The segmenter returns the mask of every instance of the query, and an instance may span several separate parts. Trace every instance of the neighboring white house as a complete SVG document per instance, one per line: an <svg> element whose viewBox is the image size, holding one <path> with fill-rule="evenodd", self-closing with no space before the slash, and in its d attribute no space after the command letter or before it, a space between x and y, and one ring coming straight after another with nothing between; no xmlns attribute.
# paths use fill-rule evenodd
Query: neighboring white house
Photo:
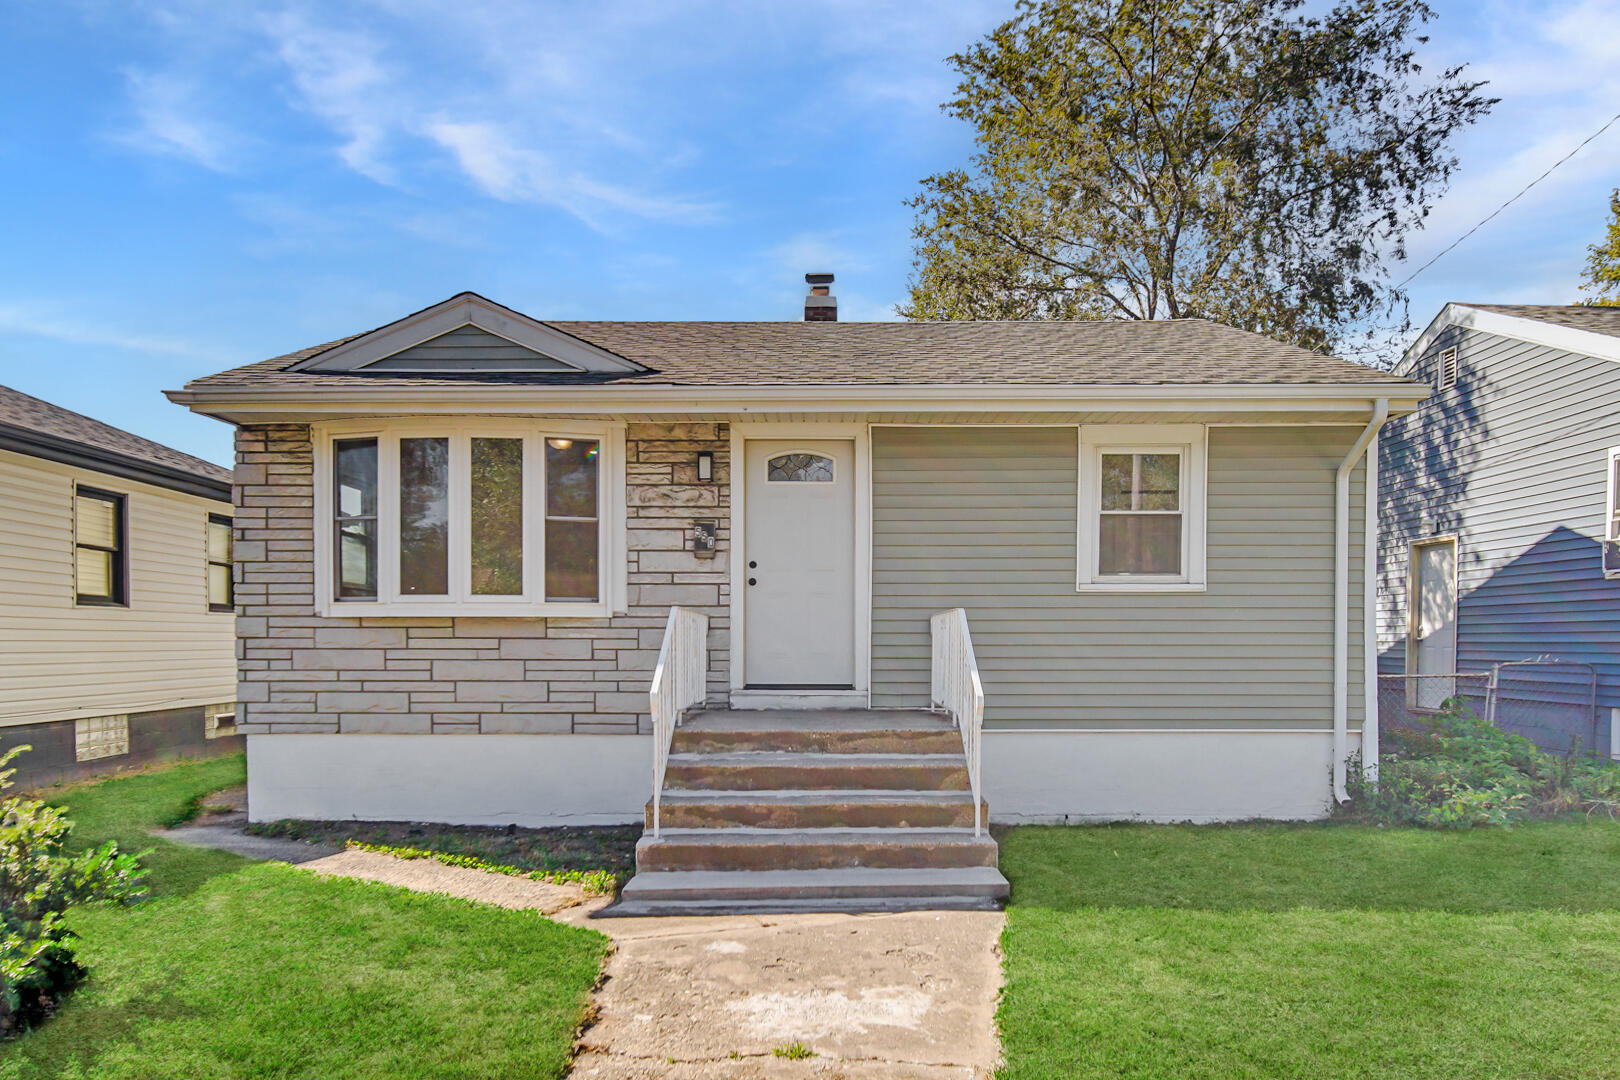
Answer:
<svg viewBox="0 0 1620 1080"><path fill-rule="evenodd" d="M976 794L996 820L1315 818L1329 811L1373 693L1364 453L1386 418L1415 408L1424 385L1206 321L838 323L828 275L813 275L804 322L542 322L468 292L368 333L191 382L171 399L237 425L239 724L248 735L250 815L538 824L624 822L678 808L687 826L769 822L908 826L934 819L974 835ZM775 866L742 850L760 839L747 831L690 840L677 859L646 849L642 868ZM899 866L864 833L833 828L788 866ZM677 712L705 701L711 709L855 709L841 716L720 712L671 739ZM952 759L929 732L931 703L948 707L964 729ZM927 761L895 761L913 730ZM973 655L983 690L982 740L972 695ZM965 804L967 819L928 810L939 801ZM971 854L993 873L994 849Z"/></svg>
<svg viewBox="0 0 1620 1080"><path fill-rule="evenodd" d="M16 761L19 783L33 785L171 756L222 752L242 746L234 727L235 666L232 624L230 471L16 391L0 386L0 642L0 752L25 742L34 748Z"/></svg>

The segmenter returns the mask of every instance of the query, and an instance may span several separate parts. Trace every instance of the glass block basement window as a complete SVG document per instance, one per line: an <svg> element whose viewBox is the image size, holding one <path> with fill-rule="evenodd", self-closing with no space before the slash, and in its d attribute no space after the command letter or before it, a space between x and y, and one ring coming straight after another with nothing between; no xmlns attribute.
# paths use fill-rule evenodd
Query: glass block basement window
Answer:
<svg viewBox="0 0 1620 1080"><path fill-rule="evenodd" d="M125 755L129 752L129 730L127 714L112 715L79 719L75 721L75 755L78 762Z"/></svg>

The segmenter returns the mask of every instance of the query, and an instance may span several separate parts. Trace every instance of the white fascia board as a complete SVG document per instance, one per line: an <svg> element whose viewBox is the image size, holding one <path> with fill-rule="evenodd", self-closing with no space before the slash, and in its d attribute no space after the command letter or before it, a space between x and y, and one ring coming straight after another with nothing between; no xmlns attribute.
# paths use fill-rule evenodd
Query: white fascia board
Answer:
<svg viewBox="0 0 1620 1080"><path fill-rule="evenodd" d="M460 414L673 414L713 412L766 415L783 412L966 412L1003 411L1033 413L1069 412L1093 407L1122 412L1185 412L1245 410L1264 412L1345 411L1346 404L1389 398L1392 412L1411 412L1430 392L1423 384L1145 386L1031 386L687 387L639 383L633 386L389 387L300 394L283 388L231 388L167 391L169 399L204 414L238 422L266 416L293 417Z"/></svg>
<svg viewBox="0 0 1620 1080"><path fill-rule="evenodd" d="M1447 328L1456 327L1490 333L1569 352L1620 362L1620 338L1565 326L1538 319L1489 311L1449 302L1406 351L1393 373L1404 376L1436 342Z"/></svg>
<svg viewBox="0 0 1620 1080"><path fill-rule="evenodd" d="M473 325L490 333L585 372L620 373L643 371L644 367L590 343L475 294L461 294L292 365L288 371L351 372L466 325Z"/></svg>

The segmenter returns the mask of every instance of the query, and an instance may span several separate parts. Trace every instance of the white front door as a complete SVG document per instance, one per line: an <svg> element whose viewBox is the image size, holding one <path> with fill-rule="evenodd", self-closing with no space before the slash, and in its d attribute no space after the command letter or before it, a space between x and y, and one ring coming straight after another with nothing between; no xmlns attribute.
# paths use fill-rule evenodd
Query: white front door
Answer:
<svg viewBox="0 0 1620 1080"><path fill-rule="evenodd" d="M1414 628L1416 640L1416 674L1432 676L1448 675L1456 671L1457 645L1456 544L1451 540L1422 544L1416 550L1417 583ZM1430 677L1416 680L1416 704L1418 708L1435 709L1455 693L1455 678Z"/></svg>
<svg viewBox="0 0 1620 1080"><path fill-rule="evenodd" d="M855 676L855 453L853 440L815 439L807 440L749 440L745 441L744 664L746 686L766 689L853 688Z"/></svg>

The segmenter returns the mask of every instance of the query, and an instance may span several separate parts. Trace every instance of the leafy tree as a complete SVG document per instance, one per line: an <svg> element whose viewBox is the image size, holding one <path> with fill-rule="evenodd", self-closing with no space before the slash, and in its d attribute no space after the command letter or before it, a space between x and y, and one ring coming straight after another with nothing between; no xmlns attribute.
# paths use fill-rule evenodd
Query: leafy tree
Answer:
<svg viewBox="0 0 1620 1080"><path fill-rule="evenodd" d="M1299 14L1302 0L1021 0L1016 16L950 62L962 78L944 111L975 125L978 147L969 167L929 176L915 200L915 268L903 316L920 319L1207 317L1316 348L1334 346L1346 326L1396 307L1400 294L1386 284L1386 260L1404 258L1404 236L1421 222L1456 167L1451 138L1494 105L1457 67L1427 79L1413 59L1417 31L1433 14L1421 0L1346 0L1319 17Z"/></svg>
<svg viewBox="0 0 1620 1080"><path fill-rule="evenodd" d="M1591 244L1581 287L1581 291L1597 294L1581 301L1588 306L1620 306L1620 187L1611 192L1609 203L1610 216L1604 241L1600 244Z"/></svg>
<svg viewBox="0 0 1620 1080"><path fill-rule="evenodd" d="M72 905L100 901L132 902L145 896L145 873L134 856L119 854L113 842L70 857L63 850L72 827L61 811L38 801L12 796L0 803L0 1038L13 1035L49 1014L61 997L87 974L74 955L74 935L62 922L63 913ZM29 748L24 744L0 756L0 792L10 787L15 769L7 767L16 756Z"/></svg>

